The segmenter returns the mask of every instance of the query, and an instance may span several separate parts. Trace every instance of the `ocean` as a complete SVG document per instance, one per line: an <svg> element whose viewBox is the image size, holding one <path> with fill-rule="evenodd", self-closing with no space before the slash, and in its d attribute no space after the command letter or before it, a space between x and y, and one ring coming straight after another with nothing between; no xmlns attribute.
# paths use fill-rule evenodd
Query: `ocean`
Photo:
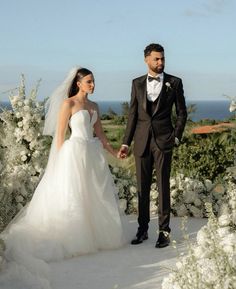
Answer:
<svg viewBox="0 0 236 289"><path fill-rule="evenodd" d="M227 119L233 115L229 112L229 108L230 102L225 100L220 100L212 101L208 100L200 101L202 100L197 100L195 101L187 101L187 105L195 104L196 106L196 112L195 112L191 115L191 119L194 121L198 121L204 119L213 119L222 121ZM107 113L110 108L116 113L118 114L118 115L122 113L122 103L125 101L99 101L96 103L98 103L100 110L100 114L104 114ZM10 108L10 106L9 102L0 102L0 106Z"/></svg>
<svg viewBox="0 0 236 289"><path fill-rule="evenodd" d="M223 100L217 101L210 101L206 100L202 101L198 100L199 101L187 101L187 106L193 104L197 105L196 106L196 112L192 114L191 115L191 119L194 121L198 121L204 119L209 119L218 120L222 121L227 119L233 115L229 112L229 108L230 102L228 101ZM98 102L101 114L107 113L110 107L115 113L119 114L123 113L122 112L122 107L121 105L123 101L101 101L103 102Z"/></svg>

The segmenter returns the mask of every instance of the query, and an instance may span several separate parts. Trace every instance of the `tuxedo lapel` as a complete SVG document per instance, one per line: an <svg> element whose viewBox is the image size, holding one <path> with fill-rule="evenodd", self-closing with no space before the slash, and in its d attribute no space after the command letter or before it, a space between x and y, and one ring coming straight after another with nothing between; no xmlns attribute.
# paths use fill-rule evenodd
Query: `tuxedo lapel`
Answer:
<svg viewBox="0 0 236 289"><path fill-rule="evenodd" d="M146 84L147 79L147 75L144 75L140 80L138 88L138 93L141 97L142 104L145 111L146 113L147 111L147 96L146 98L147 92L147 82Z"/></svg>

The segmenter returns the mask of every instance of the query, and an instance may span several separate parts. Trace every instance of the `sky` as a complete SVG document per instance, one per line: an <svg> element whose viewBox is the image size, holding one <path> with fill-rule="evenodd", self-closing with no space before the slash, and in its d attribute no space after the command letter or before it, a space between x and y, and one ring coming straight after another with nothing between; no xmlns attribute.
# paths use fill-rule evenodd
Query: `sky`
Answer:
<svg viewBox="0 0 236 289"><path fill-rule="evenodd" d="M186 100L226 100L224 94L230 96L236 96L236 39L235 35L236 17L236 0L171 0L167 1L153 0L144 1L136 0L88 0L84 1L78 0L0 0L0 101L6 100L10 94L6 91L18 87L21 73L25 74L27 90L32 89L40 78L41 80L37 98L42 99L49 96L56 87L63 80L70 69L77 65L85 67L93 71L96 83L96 88L94 93L90 98L96 101L118 100L129 101L132 79L147 73L147 67L144 61L143 50L149 43L159 43L164 46L166 59L165 72L181 77L183 82Z"/></svg>

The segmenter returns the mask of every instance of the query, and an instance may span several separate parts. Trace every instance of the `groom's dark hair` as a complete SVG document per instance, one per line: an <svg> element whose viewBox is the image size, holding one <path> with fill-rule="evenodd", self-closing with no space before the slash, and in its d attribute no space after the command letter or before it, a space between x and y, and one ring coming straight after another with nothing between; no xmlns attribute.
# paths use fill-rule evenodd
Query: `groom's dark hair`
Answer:
<svg viewBox="0 0 236 289"><path fill-rule="evenodd" d="M150 44L146 47L144 51L144 55L145 57L150 55L152 51L159 52L164 52L164 50L163 46L159 45L161 44L152 43Z"/></svg>

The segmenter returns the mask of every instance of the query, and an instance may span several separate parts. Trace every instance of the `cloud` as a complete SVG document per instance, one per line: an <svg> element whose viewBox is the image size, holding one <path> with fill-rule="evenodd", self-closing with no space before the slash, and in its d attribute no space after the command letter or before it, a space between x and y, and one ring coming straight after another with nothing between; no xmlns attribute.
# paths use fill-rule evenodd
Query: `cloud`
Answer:
<svg viewBox="0 0 236 289"><path fill-rule="evenodd" d="M184 15L190 17L196 16L197 17L207 17L211 15L214 15L224 13L224 12L227 8L231 6L232 0L209 0L198 3L198 8L197 6L193 8L187 9L184 11Z"/></svg>

